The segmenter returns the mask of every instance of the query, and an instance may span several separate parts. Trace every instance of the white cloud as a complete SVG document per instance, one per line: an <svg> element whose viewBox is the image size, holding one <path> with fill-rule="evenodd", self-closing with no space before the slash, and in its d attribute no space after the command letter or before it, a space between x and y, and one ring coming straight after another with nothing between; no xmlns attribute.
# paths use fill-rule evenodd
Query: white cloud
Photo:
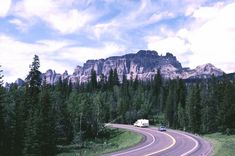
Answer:
<svg viewBox="0 0 235 156"><path fill-rule="evenodd" d="M62 49L59 57L61 57L65 59L75 59L80 62L84 62L90 59L99 59L104 58L115 55L119 55L125 52L126 49L125 46L110 42L106 42L105 44L100 47L97 48L97 47L92 48L88 47L71 47Z"/></svg>
<svg viewBox="0 0 235 156"><path fill-rule="evenodd" d="M214 12L212 16L201 25L197 28L193 28L190 33L189 39L191 43L191 50L193 53L190 60L190 65L195 67L198 62L203 63L210 62L215 64L219 67L228 72L235 71L235 69L233 65L223 65L227 63L226 62L230 64L234 64L235 50L235 21L233 20L235 17L235 3L231 3L222 7L220 6L218 9L218 5L212 6L219 10ZM202 18L203 14L207 14L207 11L203 12L198 18ZM210 10L213 8L208 8L206 9Z"/></svg>
<svg viewBox="0 0 235 156"><path fill-rule="evenodd" d="M158 22L163 19L173 18L175 15L171 12L167 11L163 11L165 12L155 13L152 15L150 17L146 22L146 24L150 24Z"/></svg>
<svg viewBox="0 0 235 156"><path fill-rule="evenodd" d="M181 29L174 33L170 31L163 36L157 35L147 36L146 39L147 45L149 49L154 49L163 52L169 51L173 53L178 57L179 55L179 60L184 62L188 62L188 64L185 64L193 68L198 65L208 63L212 63L226 72L235 72L235 65L234 61L235 55L235 21L233 20L235 17L235 3L227 4L218 3L214 5L206 7L201 7L193 12L192 18L195 18L193 22L188 24L188 27ZM185 57L184 53L191 52L191 54Z"/></svg>
<svg viewBox="0 0 235 156"><path fill-rule="evenodd" d="M146 38L147 44L148 49L155 50L159 52L157 53L164 54L167 52L170 52L174 54L180 62L187 62L187 58L186 53L188 53L190 50L190 44L186 42L187 41L183 39L178 36L175 36L163 38L156 36L150 36Z"/></svg>
<svg viewBox="0 0 235 156"><path fill-rule="evenodd" d="M9 22L12 24L16 25L17 29L18 29L22 32L27 32L28 28L31 24L29 22L25 22L19 19L15 19L17 18L10 20Z"/></svg>
<svg viewBox="0 0 235 156"><path fill-rule="evenodd" d="M106 23L101 24L97 24L93 27L90 29L94 30L91 32L94 33L95 37L98 39L99 39L103 36L101 35L107 34L111 35L113 39L120 39L120 31L121 33L120 27L121 27L120 23L114 20L113 21Z"/></svg>
<svg viewBox="0 0 235 156"><path fill-rule="evenodd" d="M32 0L22 0L24 1L20 1L15 5L13 13L16 17L23 19L28 23L32 23L32 20L39 19L40 19L48 24L48 25L62 34L70 34L80 30L95 19L99 15L97 14L93 14L93 12L91 9L87 9L80 11L77 9L73 8L73 4L77 1L71 0L59 0L55 1L51 0L42 0L38 1ZM10 22L15 24L20 27L23 25L21 23L18 18L17 20Z"/></svg>
<svg viewBox="0 0 235 156"><path fill-rule="evenodd" d="M5 17L7 14L11 6L11 0L0 0L0 17Z"/></svg>
<svg viewBox="0 0 235 156"><path fill-rule="evenodd" d="M63 34L69 34L77 31L84 27L87 23L92 20L93 17L90 15L84 12L79 12L78 10L72 9L74 10L70 10L66 13L63 13L49 14L47 18L45 20L54 28Z"/></svg>
<svg viewBox="0 0 235 156"><path fill-rule="evenodd" d="M108 21L109 22L98 23L93 26L90 27L92 32L97 39L101 39L102 37L107 35L112 36L112 39L120 40L124 40L123 39L127 33L131 30L138 29L145 26L156 23L162 20L163 19L167 19L172 18L175 16L172 12L168 11L163 11L153 2L149 0L143 0L141 1L125 1L118 15ZM112 10L109 10L105 12L107 13L108 12L112 12Z"/></svg>
<svg viewBox="0 0 235 156"><path fill-rule="evenodd" d="M0 56L1 60L0 64L2 65L3 73L5 75L4 80L6 82L13 82L18 78L26 78L24 77L28 74L29 68L29 64L31 64L33 59L34 54L39 55L41 62L41 68L40 68L42 72L50 68L58 70L60 72L64 71L66 69L71 69L71 67L67 64L63 62L59 62L53 61L53 58L57 51L62 48L69 45L71 43L68 41L47 41L49 40L42 41L38 41L38 43L28 43L15 40L15 39L5 35L0 35L0 47L1 51Z"/></svg>
<svg viewBox="0 0 235 156"><path fill-rule="evenodd" d="M1 60L0 61L0 65L2 65L1 69L3 69L3 74L5 75L4 80L6 82L14 82L18 78L25 78L29 71L29 66L32 62L35 54L39 56L41 65L40 71L44 72L49 69L52 69L59 73L63 73L66 70L68 70L70 74L73 72L74 67L78 65L79 63L84 62L89 59L96 59L105 58L112 55L119 55L126 50L124 46L115 43L109 42L104 43L103 45L97 48L95 46L94 48L74 46L75 42L68 40L56 41L58 40L41 40L34 43L29 43L18 41L11 37L4 35L0 35L0 47L1 51L0 56ZM15 46L8 46L13 45Z"/></svg>

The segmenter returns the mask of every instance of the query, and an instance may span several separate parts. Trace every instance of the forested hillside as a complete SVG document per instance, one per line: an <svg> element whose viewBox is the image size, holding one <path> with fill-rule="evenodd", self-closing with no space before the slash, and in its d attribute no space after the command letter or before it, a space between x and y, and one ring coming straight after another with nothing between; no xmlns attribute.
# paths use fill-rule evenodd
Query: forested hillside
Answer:
<svg viewBox="0 0 235 156"><path fill-rule="evenodd" d="M26 79L26 85L22 87L13 84L8 88L3 88L3 77L0 73L0 155L24 156L31 155L36 155L49 156L56 155L58 145L76 144L80 144L84 141L107 135L104 123L112 122L132 124L137 119L142 118L146 118L150 120L151 124L165 124L172 128L186 130L195 133L201 133L224 132L229 130L231 132L235 130L235 80L227 79L225 74L220 80L215 77L202 81L186 82L180 79L170 80L163 79L159 70L152 81L139 81L137 77L132 77L129 81L124 75L121 83L118 78L117 70L110 70L108 79L101 78L98 83L95 70L91 71L89 82L82 84L73 84L67 80L60 80L56 85L48 85L41 77L39 57L35 55L33 62L30 67L29 73Z"/></svg>

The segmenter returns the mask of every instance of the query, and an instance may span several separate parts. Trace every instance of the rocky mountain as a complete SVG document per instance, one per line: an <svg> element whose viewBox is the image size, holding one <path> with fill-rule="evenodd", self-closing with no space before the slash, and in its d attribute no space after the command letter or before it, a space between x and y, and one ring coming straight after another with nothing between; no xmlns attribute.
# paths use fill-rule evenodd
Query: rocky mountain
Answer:
<svg viewBox="0 0 235 156"><path fill-rule="evenodd" d="M173 54L168 53L164 56L160 55L155 51L147 50L141 50L134 54L128 54L121 56L115 56L104 59L94 60L90 60L86 61L83 66L77 66L74 71L70 76L66 70L63 74L59 74L54 71L50 69L45 73L41 75L46 79L47 83L53 84L57 82L60 78L62 79L68 78L73 83L83 83L88 81L90 76L91 70L94 69L97 74L97 79L99 80L102 74L107 78L111 69L117 69L118 77L121 82L123 75L126 75L127 79L134 78L138 75L138 79L143 80L148 80L152 79L157 72L158 69L160 69L162 76L167 79L171 79L180 78L184 79L199 78L207 78L213 75L218 76L223 75L223 71L217 68L211 64L207 64L200 66L196 67L195 69L183 68L181 64Z"/></svg>

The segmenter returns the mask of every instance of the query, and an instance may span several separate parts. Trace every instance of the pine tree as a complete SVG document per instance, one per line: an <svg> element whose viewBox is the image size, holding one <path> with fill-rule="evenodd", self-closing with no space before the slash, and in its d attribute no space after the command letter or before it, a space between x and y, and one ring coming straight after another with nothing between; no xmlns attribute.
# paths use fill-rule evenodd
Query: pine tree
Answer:
<svg viewBox="0 0 235 156"><path fill-rule="evenodd" d="M38 95L39 91L40 93L41 79L41 72L39 71L40 63L39 58L36 54L34 57L34 61L33 61L31 66L30 64L30 70L29 74L26 79L26 81L27 81L30 88L30 93L33 97L33 95Z"/></svg>
<svg viewBox="0 0 235 156"><path fill-rule="evenodd" d="M133 88L134 90L138 89L139 82L138 78L138 74L135 78L134 82L133 83Z"/></svg>
<svg viewBox="0 0 235 156"><path fill-rule="evenodd" d="M56 155L56 146L55 123L54 114L51 103L51 98L49 92L48 86L44 83L43 90L42 88L42 93L40 103L41 111L40 115L39 128L39 132L40 150L40 155L45 156L51 156Z"/></svg>
<svg viewBox="0 0 235 156"><path fill-rule="evenodd" d="M218 129L218 120L217 118L218 114L218 110L219 102L217 92L217 84L214 75L210 81L211 82L206 83L202 91L202 97L201 101L202 105L202 129L204 133L209 133L216 132Z"/></svg>
<svg viewBox="0 0 235 156"><path fill-rule="evenodd" d="M175 124L176 128L181 128L185 129L186 125L185 110L186 91L186 89L184 81L181 79L177 79L176 82L177 84L176 89L177 97L176 102L176 106L173 108L175 109L177 113L175 113L175 116L177 116L177 120L175 120Z"/></svg>
<svg viewBox="0 0 235 156"><path fill-rule="evenodd" d="M119 80L117 70L115 67L113 74L113 85L115 85L119 86Z"/></svg>
<svg viewBox="0 0 235 156"><path fill-rule="evenodd" d="M97 79L96 72L93 68L91 71L91 80L90 84L91 82L91 87L92 91L95 91L97 88Z"/></svg>
<svg viewBox="0 0 235 156"><path fill-rule="evenodd" d="M162 80L161 76L160 69L158 69L157 73L154 77L153 83L152 94L153 111L154 115L156 113L160 113L160 96L162 85Z"/></svg>
<svg viewBox="0 0 235 156"><path fill-rule="evenodd" d="M31 66L30 65L30 70L29 74L26 79L27 83L26 93L27 99L26 101L27 103L28 110L26 116L26 126L25 130L24 147L23 153L27 156L28 155L32 156L33 155L39 155L40 153L40 148L38 132L38 126L39 118L38 120L39 114L39 97L41 82L41 73L39 70L40 64L38 55L34 55L34 60Z"/></svg>
<svg viewBox="0 0 235 156"><path fill-rule="evenodd" d="M4 155L4 142L5 138L4 137L5 129L4 114L3 107L4 109L3 105L4 107L4 90L2 86L3 84L3 79L2 81L3 75L1 74L2 70L0 70L0 155Z"/></svg>
<svg viewBox="0 0 235 156"><path fill-rule="evenodd" d="M5 93L6 94L5 99L5 103L6 103L4 111L5 113L5 126L6 132L5 130L4 136L5 140L4 141L4 147L5 155L13 156L17 155L21 156L22 155L24 130L23 132L24 126L24 121L22 117L22 115L20 117L19 112L22 114L23 112L19 108L21 107L24 100L24 94L22 91L22 89L18 89L18 86L15 84L11 84L8 89Z"/></svg>
<svg viewBox="0 0 235 156"><path fill-rule="evenodd" d="M21 156L23 155L24 139L25 121L25 111L27 108L24 104L25 97L25 93L23 89L18 89L16 85L15 92L15 110L14 108L15 116L15 124L14 147L14 153L13 155Z"/></svg>
<svg viewBox="0 0 235 156"><path fill-rule="evenodd" d="M66 100L68 100L70 95L72 91L72 87L71 83L68 82L68 79L64 79L62 82L61 78L57 84L56 83L55 90L56 94L54 95L53 100L57 109L56 116L56 127L57 137L61 139L58 140L64 140L63 144L70 144L73 139L72 127L71 123L70 116L68 113ZM80 86L81 88L81 85Z"/></svg>
<svg viewBox="0 0 235 156"><path fill-rule="evenodd" d="M170 127L174 127L175 123L175 119L176 120L178 119L176 118L175 117L176 112L173 110L177 110L175 109L176 103L176 93L174 81L171 81L170 83L168 97L167 95L166 103L165 118L166 118L168 122Z"/></svg>
<svg viewBox="0 0 235 156"><path fill-rule="evenodd" d="M112 69L109 71L108 83L108 87L109 89L113 89L114 83L114 73Z"/></svg>
<svg viewBox="0 0 235 156"><path fill-rule="evenodd" d="M224 131L228 128L231 129L235 128L234 124L235 122L235 118L234 120L235 114L235 104L234 106L235 100L235 88L232 84L232 83L227 80L226 79L224 83L225 87L224 94L222 104L221 102L220 113L220 117L222 129L222 131Z"/></svg>
<svg viewBox="0 0 235 156"><path fill-rule="evenodd" d="M184 129L185 131L186 127L186 116L185 118L186 115L185 110L182 105L181 103L178 104L177 113L178 121L177 121L179 125L177 126L181 129Z"/></svg>
<svg viewBox="0 0 235 156"><path fill-rule="evenodd" d="M189 120L189 127L192 132L197 133L201 133L201 98L199 84L195 84L197 85L193 87L192 90L191 94L190 94L187 103L188 101L188 106L189 106L188 110Z"/></svg>
<svg viewBox="0 0 235 156"><path fill-rule="evenodd" d="M103 91L105 91L106 87L106 80L104 74L101 74L100 77L100 81L98 83L99 88Z"/></svg>

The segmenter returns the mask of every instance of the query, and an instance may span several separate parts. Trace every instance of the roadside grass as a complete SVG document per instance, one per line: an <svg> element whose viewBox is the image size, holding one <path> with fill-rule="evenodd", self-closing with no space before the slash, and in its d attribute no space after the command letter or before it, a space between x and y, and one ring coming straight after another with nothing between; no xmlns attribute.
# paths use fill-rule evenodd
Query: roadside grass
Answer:
<svg viewBox="0 0 235 156"><path fill-rule="evenodd" d="M212 143L213 147L213 156L235 156L235 135L231 135L227 136L228 135L223 135L220 133L212 133L214 134L210 134L204 135L205 138Z"/></svg>
<svg viewBox="0 0 235 156"><path fill-rule="evenodd" d="M139 134L132 132L123 130L113 129L110 137L105 139L97 139L94 141L85 142L82 148L77 145L73 145L63 146L57 147L60 149L61 153L58 153L57 156L98 156L103 154L112 152L131 147L137 144L142 140L142 136Z"/></svg>

